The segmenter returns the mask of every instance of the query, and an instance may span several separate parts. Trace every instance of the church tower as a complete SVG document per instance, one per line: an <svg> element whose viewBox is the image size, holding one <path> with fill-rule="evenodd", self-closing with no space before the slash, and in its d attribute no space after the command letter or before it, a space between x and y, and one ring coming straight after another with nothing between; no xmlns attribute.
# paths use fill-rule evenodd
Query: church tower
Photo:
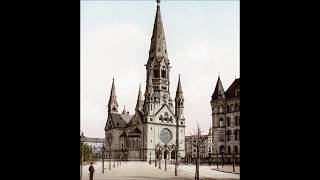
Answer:
<svg viewBox="0 0 320 180"><path fill-rule="evenodd" d="M114 82L114 78L113 78L111 90L110 96L108 104L108 113L118 113L118 105L116 93L115 88Z"/></svg>
<svg viewBox="0 0 320 180"><path fill-rule="evenodd" d="M147 77L152 77L152 81L154 89L155 97L154 101L156 107L160 107L165 104L170 105L170 100L171 100L169 91L170 85L169 76L170 78L170 66L167 49L163 25L160 9L160 1L157 1L157 7L155 19L153 29L153 34L152 34L148 61L146 65ZM172 109L172 104L171 107Z"/></svg>
<svg viewBox="0 0 320 180"><path fill-rule="evenodd" d="M182 88L180 78L180 73L176 92L175 103L175 107L176 125L176 136L180 138L177 138L176 140L176 144L178 149L179 149L178 153L179 151L178 157L181 157L181 151L184 152L185 150L184 141L185 143L185 120L183 112L184 108L184 100Z"/></svg>

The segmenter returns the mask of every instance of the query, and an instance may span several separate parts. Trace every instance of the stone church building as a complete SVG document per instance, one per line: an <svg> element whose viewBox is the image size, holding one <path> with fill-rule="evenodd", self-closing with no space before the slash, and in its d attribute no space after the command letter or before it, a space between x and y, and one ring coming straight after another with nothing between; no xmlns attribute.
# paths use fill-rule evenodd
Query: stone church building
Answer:
<svg viewBox="0 0 320 180"><path fill-rule="evenodd" d="M113 78L110 96L108 104L108 116L105 128L106 157L117 159L132 160L141 160L145 161L150 159L175 159L177 154L179 159L185 157L185 130L184 103L183 93L179 74L178 83L175 98L173 102L170 93L170 64L168 56L164 31L160 10L160 1L158 0L149 54L146 66L146 88L144 94L144 99L141 90L141 85L139 88L135 110L135 113L131 115L124 109L120 114L117 99L114 79Z"/></svg>

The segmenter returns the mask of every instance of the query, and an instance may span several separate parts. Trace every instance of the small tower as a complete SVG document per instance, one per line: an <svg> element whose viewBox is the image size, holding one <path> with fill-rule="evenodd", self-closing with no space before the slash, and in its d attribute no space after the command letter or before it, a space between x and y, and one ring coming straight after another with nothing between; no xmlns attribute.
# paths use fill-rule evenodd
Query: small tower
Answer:
<svg viewBox="0 0 320 180"><path fill-rule="evenodd" d="M125 104L124 106L124 110L123 108L122 114L126 114L127 112L125 108Z"/></svg>
<svg viewBox="0 0 320 180"><path fill-rule="evenodd" d="M139 86L139 90L138 94L137 103L135 109L135 110L139 110L142 111L143 109L143 103L142 96L141 87L141 83Z"/></svg>
<svg viewBox="0 0 320 180"><path fill-rule="evenodd" d="M114 78L113 78L111 90L110 96L108 104L108 113L118 113L118 105L116 93L115 88L114 82Z"/></svg>
<svg viewBox="0 0 320 180"><path fill-rule="evenodd" d="M225 151L226 145L226 125L225 106L226 108L225 101L225 93L219 74L218 78L212 98L210 102L212 109L212 124L213 144L214 145L213 149L217 150L220 153L224 151Z"/></svg>
<svg viewBox="0 0 320 180"><path fill-rule="evenodd" d="M148 121L153 121L153 117L154 105L154 92L153 88L152 77L150 73L148 77L147 76L147 81L145 93L145 97L143 106L144 114L146 115L145 119L146 117L145 121L150 122Z"/></svg>
<svg viewBox="0 0 320 180"><path fill-rule="evenodd" d="M184 100L182 88L180 79L180 75L179 73L179 78L176 92L175 103L175 114L177 118L178 122L179 120L179 125L184 125L184 117L183 113L184 105Z"/></svg>

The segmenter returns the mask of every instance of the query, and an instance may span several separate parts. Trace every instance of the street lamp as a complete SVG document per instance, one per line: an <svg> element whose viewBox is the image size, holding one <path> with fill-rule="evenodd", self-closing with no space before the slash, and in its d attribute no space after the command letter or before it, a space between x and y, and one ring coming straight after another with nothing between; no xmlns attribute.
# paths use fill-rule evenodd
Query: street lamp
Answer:
<svg viewBox="0 0 320 180"><path fill-rule="evenodd" d="M104 157L105 151L105 147L103 144L102 149L102 173L104 173Z"/></svg>
<svg viewBox="0 0 320 180"><path fill-rule="evenodd" d="M218 170L219 166L218 163L219 165L218 159L219 161L218 154L218 150L216 150L216 158L217 170Z"/></svg>
<svg viewBox="0 0 320 180"><path fill-rule="evenodd" d="M151 166L151 150L150 153L149 163Z"/></svg>
<svg viewBox="0 0 320 180"><path fill-rule="evenodd" d="M83 132L80 137L80 143L81 153L80 164L81 162L80 167L81 165L80 174L80 180L82 180L83 165L83 145L84 139Z"/></svg>

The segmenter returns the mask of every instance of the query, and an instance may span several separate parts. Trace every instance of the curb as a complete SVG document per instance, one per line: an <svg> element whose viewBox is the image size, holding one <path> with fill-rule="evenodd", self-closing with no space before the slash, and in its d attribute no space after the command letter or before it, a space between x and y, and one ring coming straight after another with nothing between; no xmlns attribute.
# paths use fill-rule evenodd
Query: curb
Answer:
<svg viewBox="0 0 320 180"><path fill-rule="evenodd" d="M240 176L240 172L232 172L220 170L214 169L209 169L212 170L221 172L235 174L239 174Z"/></svg>

